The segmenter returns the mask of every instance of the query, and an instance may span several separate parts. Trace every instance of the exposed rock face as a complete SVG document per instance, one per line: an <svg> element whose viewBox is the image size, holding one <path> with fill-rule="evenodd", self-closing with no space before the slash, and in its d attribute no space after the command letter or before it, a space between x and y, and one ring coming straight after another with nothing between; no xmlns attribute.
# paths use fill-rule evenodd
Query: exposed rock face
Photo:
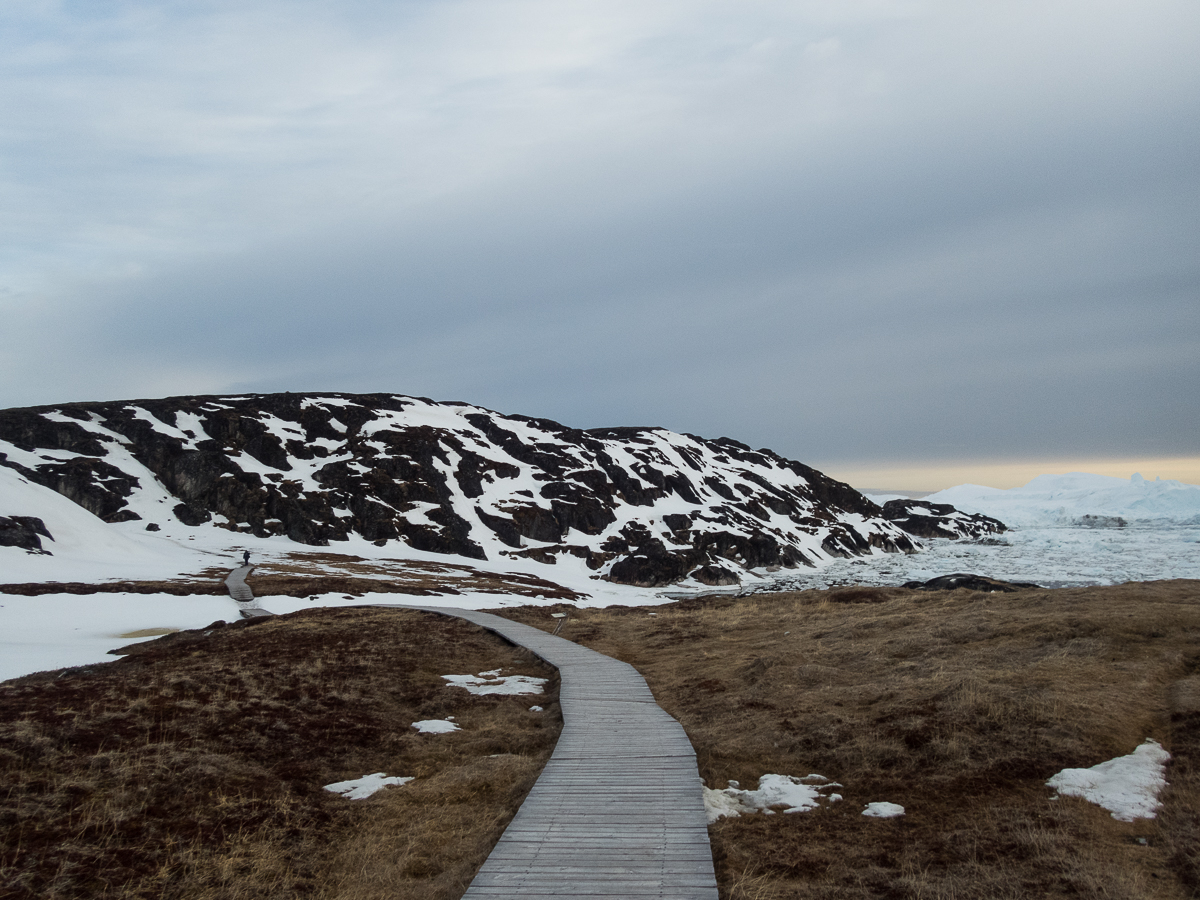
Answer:
<svg viewBox="0 0 1200 900"><path fill-rule="evenodd" d="M654 428L572 429L547 420L499 414L479 407L391 395L278 394L243 397L185 397L131 402L87 403L0 411L0 461L36 483L52 488L110 523L139 520L143 529L175 519L190 527L218 527L259 536L284 535L302 544L325 545L359 535L380 545L397 541L419 550L478 559L507 555L553 564L563 557L577 559L600 576L628 584L658 586L694 576L706 584L732 583L744 569L809 565L821 559L918 549L909 535L859 492L799 463L725 438L710 440Z"/></svg>
<svg viewBox="0 0 1200 900"><path fill-rule="evenodd" d="M1008 528L999 520L980 514L970 514L959 511L951 505L930 503L919 500L900 500L887 501L882 507L883 517L892 522L908 533L918 537L959 539L964 538L976 538L1005 532Z"/></svg>
<svg viewBox="0 0 1200 900"><path fill-rule="evenodd" d="M31 552L45 552L41 542L41 536L53 539L42 520L36 517L20 516L0 517L0 546L8 546L21 548Z"/></svg>

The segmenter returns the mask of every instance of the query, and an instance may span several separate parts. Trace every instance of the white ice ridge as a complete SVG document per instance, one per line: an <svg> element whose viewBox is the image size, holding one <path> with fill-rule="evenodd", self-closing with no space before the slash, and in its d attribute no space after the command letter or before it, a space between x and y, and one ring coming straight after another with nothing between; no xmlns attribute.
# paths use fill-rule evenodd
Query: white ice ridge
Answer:
<svg viewBox="0 0 1200 900"><path fill-rule="evenodd" d="M1120 821L1130 822L1140 818L1154 818L1161 804L1157 796L1166 785L1165 767L1171 756L1155 741L1149 738L1132 753L1085 769L1071 768L1062 770L1045 783L1057 790L1059 795L1080 797L1109 810L1114 818Z"/></svg>
<svg viewBox="0 0 1200 900"><path fill-rule="evenodd" d="M951 504L961 511L988 515L999 519L1011 527L1074 524L1085 517L1120 518L1131 522L1172 522L1180 524L1200 524L1200 486L1169 480L1147 481L1136 473L1130 480L1094 474L1076 472L1040 475L1022 487L1005 490L970 484L959 485L925 497L922 502Z"/></svg>
<svg viewBox="0 0 1200 900"><path fill-rule="evenodd" d="M342 794L345 798L354 800L367 798L387 786L394 785L402 785L413 780L414 777L387 776L382 772L378 772L355 779L335 783L324 786L326 790Z"/></svg>
<svg viewBox="0 0 1200 900"><path fill-rule="evenodd" d="M827 794L821 793L842 785L828 781L822 775L811 774L803 778L776 774L765 774L759 778L758 790L751 791L741 789L738 781L730 781L726 789L702 788L708 820L710 824L723 817L735 817L745 814L761 812L771 814L775 812L794 813L810 810L817 807L821 801L834 802L843 799L839 793Z"/></svg>
<svg viewBox="0 0 1200 900"><path fill-rule="evenodd" d="M476 695L498 694L503 695L542 694L547 679L520 675L500 676L501 669L497 669L475 675L443 675L442 678L450 682L452 686L461 687Z"/></svg>
<svg viewBox="0 0 1200 900"><path fill-rule="evenodd" d="M424 720L415 722L411 725L420 733L425 734L441 734L450 733L461 730L455 722L451 721L452 717L445 720Z"/></svg>

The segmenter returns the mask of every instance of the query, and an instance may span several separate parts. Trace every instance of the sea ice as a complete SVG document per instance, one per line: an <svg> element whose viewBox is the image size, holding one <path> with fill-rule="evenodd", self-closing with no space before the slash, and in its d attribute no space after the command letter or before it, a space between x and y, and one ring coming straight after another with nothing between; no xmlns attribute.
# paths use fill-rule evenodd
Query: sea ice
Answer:
<svg viewBox="0 0 1200 900"><path fill-rule="evenodd" d="M925 540L926 552L911 555L891 554L835 561L819 569L780 573L757 590L817 589L849 585L897 586L913 580L923 581L957 572L969 572L1003 580L1033 582L1045 587L1068 587L1116 584L1174 578L1200 578L1200 525L1139 524L1121 528L1097 528L1082 526L1019 526L997 537L983 541Z"/></svg>
<svg viewBox="0 0 1200 900"><path fill-rule="evenodd" d="M1147 481L1135 474L1130 480L1074 471L1066 474L1046 474L1038 476L1022 487L1004 490L969 484L960 485L922 498L933 503L948 503L965 512L982 513L999 519L1007 525L1019 527L1074 524L1085 516L1167 524L1200 524L1200 486L1169 480Z"/></svg>

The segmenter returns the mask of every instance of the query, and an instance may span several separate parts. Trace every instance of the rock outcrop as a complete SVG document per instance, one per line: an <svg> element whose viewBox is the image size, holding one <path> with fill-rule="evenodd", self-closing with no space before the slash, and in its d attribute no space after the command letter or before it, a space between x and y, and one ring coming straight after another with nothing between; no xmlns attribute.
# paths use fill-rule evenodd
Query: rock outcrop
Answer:
<svg viewBox="0 0 1200 900"><path fill-rule="evenodd" d="M711 440L656 428L574 429L543 419L504 415L470 405L383 394L274 394L237 397L200 396L112 403L84 403L0 411L0 463L69 498L108 523L136 522L139 530L176 525L223 529L262 537L282 535L306 545L322 546L359 536L382 546L397 541L417 550L471 558L526 557L550 566L567 557L599 576L631 585L658 586L692 577L704 584L735 584L743 572L810 565L825 558L915 550L915 508L893 518L857 491L802 464L725 438ZM937 521L973 522L984 517L936 515Z"/></svg>
<svg viewBox="0 0 1200 900"><path fill-rule="evenodd" d="M962 589L988 593L1004 593L1015 592L1023 589L1040 588L1038 584L1027 582L1010 582L970 573L956 573L948 575L939 576L924 582L912 581L904 584L903 588L924 591L940 591Z"/></svg>
<svg viewBox="0 0 1200 900"><path fill-rule="evenodd" d="M41 542L41 536L54 540L41 518L26 516L0 516L0 546L18 547L34 553L45 552Z"/></svg>
<svg viewBox="0 0 1200 900"><path fill-rule="evenodd" d="M953 505L929 503L919 500L898 499L885 502L882 507L882 516L915 537L960 539L967 538L978 538L1005 532L1007 528L1002 521L980 514L970 514L957 510Z"/></svg>

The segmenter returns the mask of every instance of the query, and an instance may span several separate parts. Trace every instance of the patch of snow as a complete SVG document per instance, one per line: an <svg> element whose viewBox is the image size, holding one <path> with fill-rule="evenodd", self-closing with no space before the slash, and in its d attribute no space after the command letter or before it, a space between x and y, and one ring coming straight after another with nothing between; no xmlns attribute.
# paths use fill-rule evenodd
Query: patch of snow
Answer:
<svg viewBox="0 0 1200 900"><path fill-rule="evenodd" d="M505 695L541 694L548 679L520 675L502 676L498 673L502 670L498 669L476 675L443 675L442 678L450 682L451 686L461 687L476 695L488 695L492 694Z"/></svg>
<svg viewBox="0 0 1200 900"><path fill-rule="evenodd" d="M765 774L759 778L758 790L751 791L741 789L738 782L730 781L726 790L703 788L704 801L709 824L723 817L731 817L760 812L771 814L775 812L794 813L815 809L822 802L836 802L842 799L840 794L827 794L821 793L842 785L827 781L820 775L810 775L803 779L792 776L773 774ZM826 783L811 783L818 780Z"/></svg>
<svg viewBox="0 0 1200 900"><path fill-rule="evenodd" d="M1171 756L1155 740L1147 739L1133 753L1104 762L1087 769L1064 769L1045 783L1056 790L1059 795L1080 797L1109 810L1115 820L1130 822L1140 818L1154 818L1161 804L1157 796L1166 785L1165 767Z"/></svg>
<svg viewBox="0 0 1200 900"><path fill-rule="evenodd" d="M543 707L536 705L529 707L531 712L543 712Z"/></svg>
<svg viewBox="0 0 1200 900"><path fill-rule="evenodd" d="M348 799L355 800L367 798L385 787L392 785L402 785L413 780L413 777L389 777L382 772L378 772L355 779L335 783L323 786L326 790L341 794Z"/></svg>
<svg viewBox="0 0 1200 900"><path fill-rule="evenodd" d="M899 804L883 801L868 803L862 814L864 816L880 818L891 818L905 815L905 808Z"/></svg>
<svg viewBox="0 0 1200 900"><path fill-rule="evenodd" d="M453 722L448 720L424 720L412 723L412 727L418 730L419 733L426 734L442 734L455 732L461 730L459 726Z"/></svg>

